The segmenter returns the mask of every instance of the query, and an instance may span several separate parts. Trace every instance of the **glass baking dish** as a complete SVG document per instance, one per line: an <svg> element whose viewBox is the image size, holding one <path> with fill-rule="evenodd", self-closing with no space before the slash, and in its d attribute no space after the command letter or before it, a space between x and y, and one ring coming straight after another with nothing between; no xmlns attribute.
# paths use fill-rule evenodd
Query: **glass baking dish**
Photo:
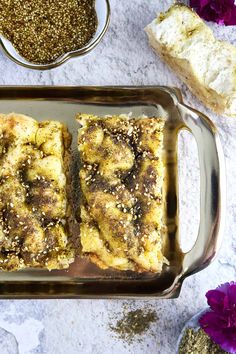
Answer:
<svg viewBox="0 0 236 354"><path fill-rule="evenodd" d="M73 137L72 152L75 162L78 156L77 149L77 136L78 124L74 118L77 113L87 113L100 115L130 113L136 117L143 115L148 117L159 116L165 118L164 141L165 183L165 216L167 227L166 245L164 252L170 264L165 265L161 274L140 273L109 270L101 270L85 259L78 257L68 270L54 271L31 269L15 272L0 272L0 298L83 298L140 297L170 298L178 296L184 279L188 276L208 266L215 256L221 244L225 205L225 191L224 160L218 133L214 125L206 116L187 106L182 102L181 94L178 89L166 87L0 87L0 113L16 112L28 115L38 120L44 120L53 119L61 121L67 125ZM200 222L198 236L193 248L187 253L182 252L179 245L178 181L178 163L177 144L178 134L182 129L186 129L192 133L197 143L199 158L201 187L200 192ZM78 182L78 171L73 174L74 180Z"/></svg>

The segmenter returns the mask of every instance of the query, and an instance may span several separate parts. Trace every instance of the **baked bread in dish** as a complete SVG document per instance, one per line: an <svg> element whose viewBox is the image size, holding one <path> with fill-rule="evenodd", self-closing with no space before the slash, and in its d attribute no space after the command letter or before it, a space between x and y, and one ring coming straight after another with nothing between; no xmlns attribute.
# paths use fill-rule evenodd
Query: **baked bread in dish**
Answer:
<svg viewBox="0 0 236 354"><path fill-rule="evenodd" d="M81 236L82 252L101 268L112 268L125 271L130 270L140 272L161 272L165 258L163 254L164 231L163 222L163 183L164 173L162 155L164 121L159 118L146 118L134 119L124 115L119 116L100 117L82 114L77 117L81 125L78 135L78 146L81 161L80 180L82 196L80 232Z"/></svg>
<svg viewBox="0 0 236 354"><path fill-rule="evenodd" d="M26 116L12 113L7 115L0 114L0 269L11 271L31 267L38 267L50 269L58 269L67 268L74 258L74 252L70 247L67 232L67 223L66 219L68 208L66 190L66 180L68 157L67 151L70 145L70 136L65 126L58 121L48 121L38 122L31 118Z"/></svg>
<svg viewBox="0 0 236 354"><path fill-rule="evenodd" d="M192 91L204 104L215 112L227 116L236 116L236 47L226 42L217 40L212 31L198 15L187 6L180 4L175 4L165 13L161 13L159 17L146 27L146 32L149 38L150 44L163 60L176 72Z"/></svg>

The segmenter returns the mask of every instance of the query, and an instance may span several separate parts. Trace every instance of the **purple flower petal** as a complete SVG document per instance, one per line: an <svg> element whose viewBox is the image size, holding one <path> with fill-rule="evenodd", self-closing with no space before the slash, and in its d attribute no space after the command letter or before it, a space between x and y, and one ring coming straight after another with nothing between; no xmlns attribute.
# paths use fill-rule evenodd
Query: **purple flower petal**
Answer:
<svg viewBox="0 0 236 354"><path fill-rule="evenodd" d="M226 25L235 25L236 23L236 7L233 8L235 9L232 9L230 18L227 20Z"/></svg>
<svg viewBox="0 0 236 354"><path fill-rule="evenodd" d="M227 295L228 293L228 289L229 291L230 286L236 284L236 282L229 282L222 284L219 286L218 286L216 290L218 290L222 292Z"/></svg>
<svg viewBox="0 0 236 354"><path fill-rule="evenodd" d="M201 7L203 7L209 4L210 2L210 0L201 0L200 3L201 3ZM199 1L198 0L198 2L199 2Z"/></svg>
<svg viewBox="0 0 236 354"><path fill-rule="evenodd" d="M208 303L208 304L211 308L213 310L217 312L221 312L223 310L224 306L225 294L217 289L216 290L212 290L208 291L206 295Z"/></svg>
<svg viewBox="0 0 236 354"><path fill-rule="evenodd" d="M221 285L216 289L208 291L206 295L211 310L207 312L200 318L199 323L201 327L210 337L213 341L219 345L224 350L232 354L236 354L236 282L232 282L230 283L226 283Z"/></svg>
<svg viewBox="0 0 236 354"><path fill-rule="evenodd" d="M208 334L210 338L224 350L225 350L231 353L236 353L236 342L235 338L236 333L233 328L228 327L227 319L225 319L219 315L213 312L207 312L200 318L199 323L202 329Z"/></svg>
<svg viewBox="0 0 236 354"><path fill-rule="evenodd" d="M194 8L199 15L199 16L208 21L211 21L215 22L219 24L230 25L236 25L236 5L234 0L190 0L190 6Z"/></svg>
<svg viewBox="0 0 236 354"><path fill-rule="evenodd" d="M190 6L194 8L196 7L196 8L203 5L199 4L199 0L191 0L190 2ZM207 0L206 0L206 4L207 2Z"/></svg>
<svg viewBox="0 0 236 354"><path fill-rule="evenodd" d="M220 328L227 328L228 322L227 324L227 319L226 319L220 315L212 311L209 311L202 315L202 316L199 320L199 322L201 326L205 331L209 330L209 331L213 330L214 331L218 331L222 329Z"/></svg>
<svg viewBox="0 0 236 354"><path fill-rule="evenodd" d="M235 307L235 311L236 309L236 282L235 284L231 284L229 287L228 291L228 295L230 299L230 305Z"/></svg>

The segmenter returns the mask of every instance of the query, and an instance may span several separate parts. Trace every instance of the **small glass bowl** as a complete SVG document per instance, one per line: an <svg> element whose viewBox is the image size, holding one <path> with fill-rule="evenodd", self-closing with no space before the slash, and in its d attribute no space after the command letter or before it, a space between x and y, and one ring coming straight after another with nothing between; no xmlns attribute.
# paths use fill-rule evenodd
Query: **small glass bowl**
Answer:
<svg viewBox="0 0 236 354"><path fill-rule="evenodd" d="M210 309L204 309L196 314L186 322L186 323L181 331L180 335L177 342L176 350L175 354L178 354L181 342L184 336L185 332L187 328L191 328L196 331L197 331L200 329L199 320L202 315L207 311Z"/></svg>
<svg viewBox="0 0 236 354"><path fill-rule="evenodd" d="M100 41L104 35L108 27L110 18L110 7L109 0L95 0L95 8L97 15L98 24L96 32L92 39L83 47L79 49L74 51L68 52L59 57L54 61L50 63L46 64L38 64L32 63L23 58L15 49L10 41L0 35L0 46L8 57L13 61L18 64L27 68L39 70L46 70L54 68L64 63L69 59L84 55L91 51Z"/></svg>

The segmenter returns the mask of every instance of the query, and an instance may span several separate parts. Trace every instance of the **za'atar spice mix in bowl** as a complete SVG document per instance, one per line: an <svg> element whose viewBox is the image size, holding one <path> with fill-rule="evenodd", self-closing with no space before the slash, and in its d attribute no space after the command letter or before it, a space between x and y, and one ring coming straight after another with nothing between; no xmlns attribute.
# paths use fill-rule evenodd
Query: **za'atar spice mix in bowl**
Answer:
<svg viewBox="0 0 236 354"><path fill-rule="evenodd" d="M232 354L236 354L236 282L233 281L222 284L215 289L209 290L206 294L207 302L209 306L206 310L198 313L187 322L182 331L177 344L177 350L176 354L224 354L228 353Z"/></svg>
<svg viewBox="0 0 236 354"><path fill-rule="evenodd" d="M7 56L17 63L26 67L39 70L48 69L59 66L70 58L80 56L85 54L91 50L98 44L105 33L109 23L110 9L109 0L37 0L33 1L17 0L2 0L0 4L0 43Z"/></svg>

